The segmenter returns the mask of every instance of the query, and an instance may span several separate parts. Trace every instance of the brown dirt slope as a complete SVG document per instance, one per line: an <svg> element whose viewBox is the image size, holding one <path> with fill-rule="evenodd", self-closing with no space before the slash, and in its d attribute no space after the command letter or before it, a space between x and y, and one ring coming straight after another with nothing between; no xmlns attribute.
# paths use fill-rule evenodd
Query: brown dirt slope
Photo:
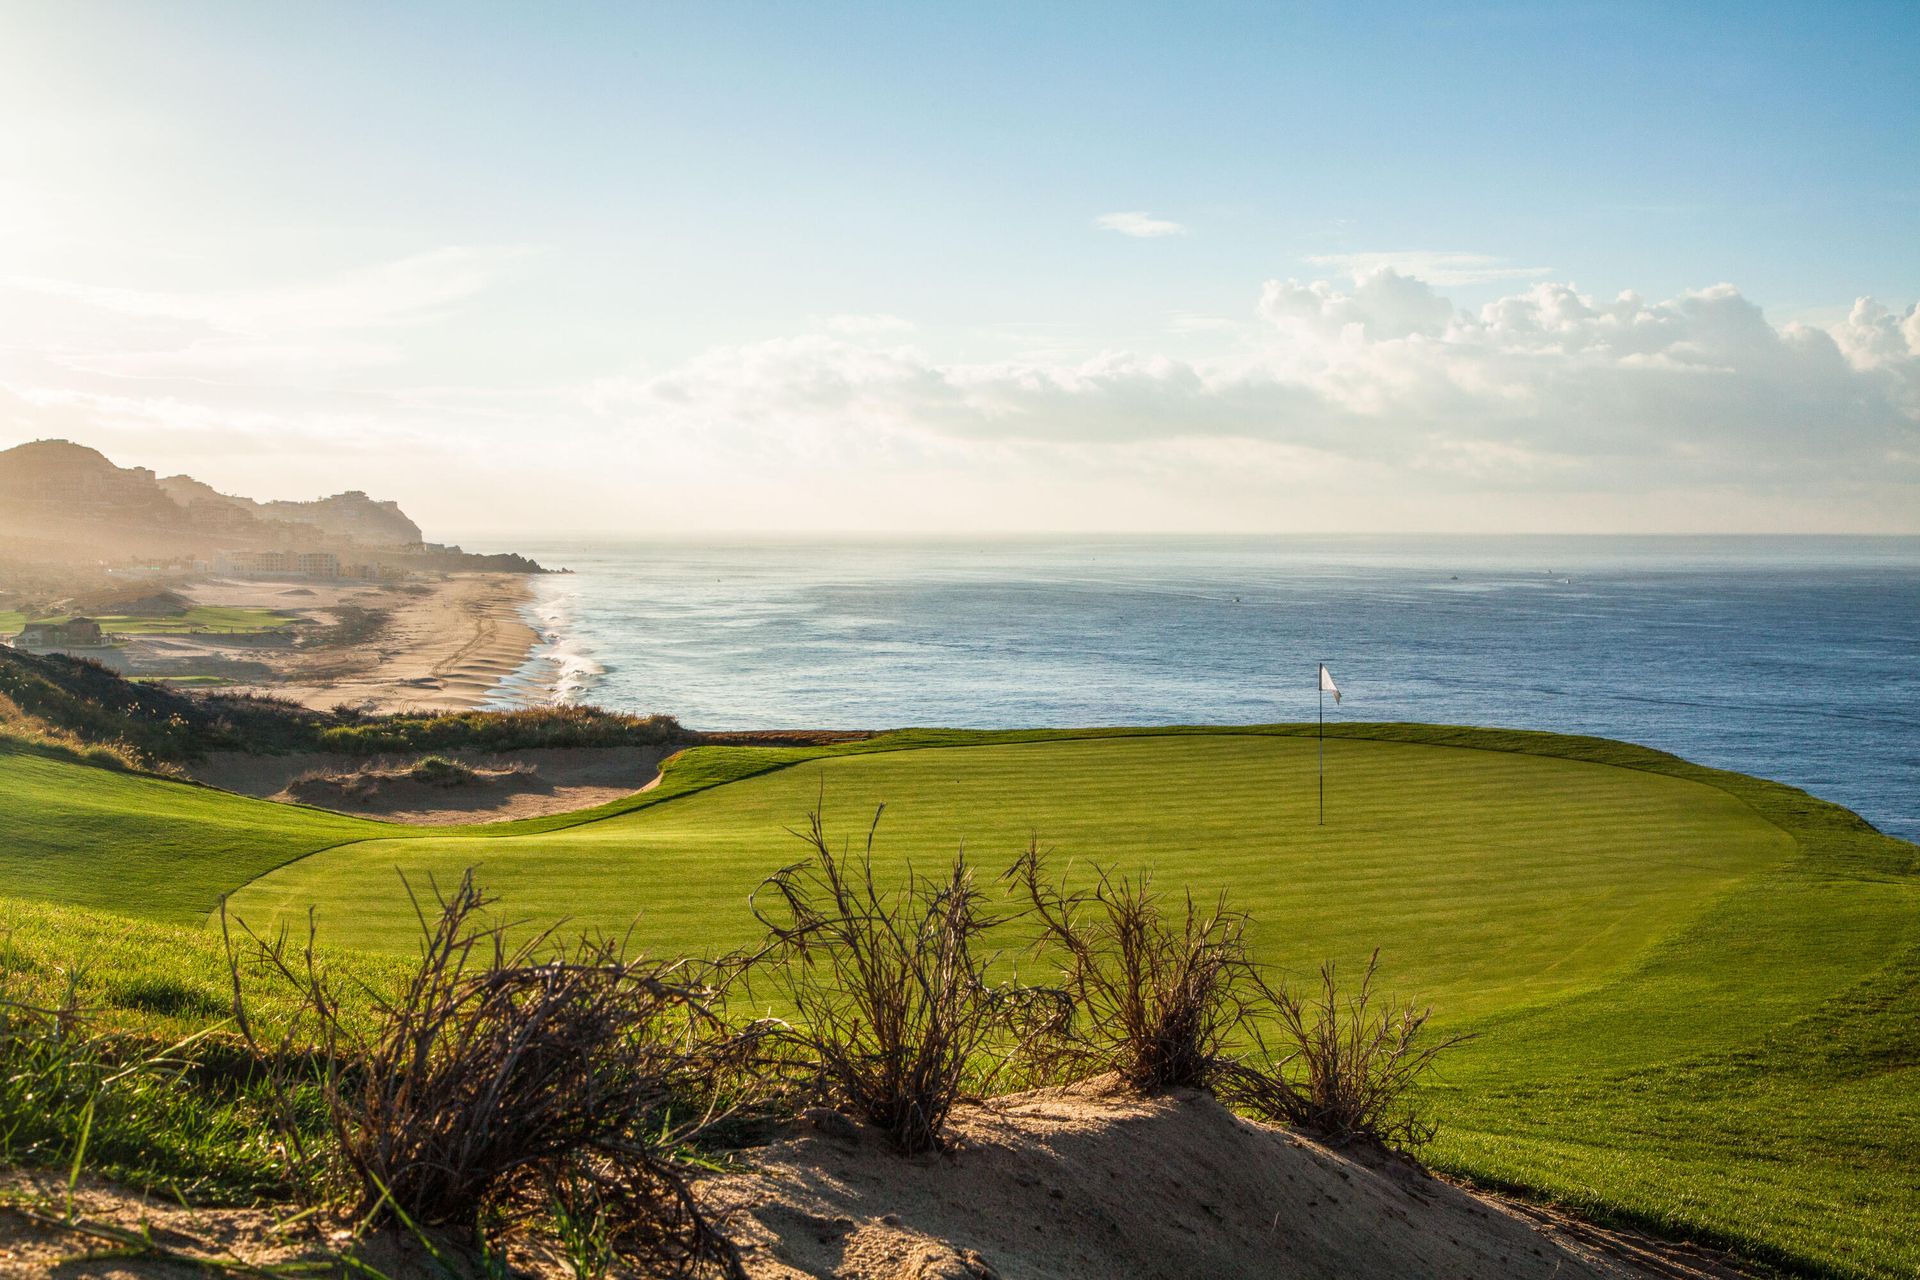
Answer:
<svg viewBox="0 0 1920 1280"><path fill-rule="evenodd" d="M755 1174L728 1179L721 1188L736 1210L731 1229L747 1250L748 1270L758 1280L837 1276L846 1280L1064 1280L1232 1278L1267 1280L1538 1277L1583 1278L1732 1276L1740 1273L1700 1254L1630 1239L1546 1214L1528 1214L1434 1178L1400 1159L1333 1151L1292 1134L1241 1120L1202 1094L1130 1101L1050 1089L1007 1098L958 1116L961 1143L948 1155L909 1159L891 1156L852 1126L835 1122L757 1154Z"/></svg>

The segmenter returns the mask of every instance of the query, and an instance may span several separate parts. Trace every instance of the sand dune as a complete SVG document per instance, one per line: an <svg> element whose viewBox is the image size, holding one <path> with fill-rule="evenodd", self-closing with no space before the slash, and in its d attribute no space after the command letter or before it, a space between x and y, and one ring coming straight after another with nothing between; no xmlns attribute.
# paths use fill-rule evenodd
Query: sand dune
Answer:
<svg viewBox="0 0 1920 1280"><path fill-rule="evenodd" d="M1603 1229L1543 1210L1469 1193L1396 1157L1330 1150L1295 1134L1243 1121L1199 1093L1139 1101L1049 1089L963 1108L957 1117L958 1145L948 1154L903 1159L884 1149L877 1137L828 1112L799 1135L744 1154L750 1172L701 1180L698 1190L738 1246L752 1280L1195 1280L1633 1280L1726 1280L1747 1275L1716 1254ZM194 1210L86 1180L73 1202L89 1222L133 1230L144 1223L183 1256L238 1258L255 1265L312 1263L347 1241L341 1223L312 1219L297 1230L277 1230L278 1208ZM42 1275L91 1240L60 1224L68 1190L59 1173L0 1175L0 1275ZM396 1280L443 1280L448 1272L398 1231L352 1245L360 1258ZM60 1267L60 1275L146 1279L183 1274L185 1269L159 1260L114 1257ZM550 1250L513 1250L516 1273L541 1280L570 1280L572 1273ZM7 1198L56 1206L38 1219L6 1209Z"/></svg>
<svg viewBox="0 0 1920 1280"><path fill-rule="evenodd" d="M1394 1157L1331 1150L1292 1133L1247 1122L1199 1093L1139 1101L1050 1089L961 1110L958 1147L950 1154L903 1159L883 1150L877 1137L840 1120L753 1154L754 1174L727 1179L709 1190L735 1210L729 1224L755 1280L837 1277L843 1280L1109 1280L1183 1280L1203 1276L1221 1280L1403 1280L1407 1277L1520 1280L1733 1276L1741 1273L1700 1252L1639 1239L1474 1195Z"/></svg>

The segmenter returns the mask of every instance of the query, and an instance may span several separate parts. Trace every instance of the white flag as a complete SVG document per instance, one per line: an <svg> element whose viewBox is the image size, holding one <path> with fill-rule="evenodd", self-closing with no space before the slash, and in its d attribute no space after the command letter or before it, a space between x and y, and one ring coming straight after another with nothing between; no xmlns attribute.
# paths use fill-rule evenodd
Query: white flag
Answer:
<svg viewBox="0 0 1920 1280"><path fill-rule="evenodd" d="M1319 665L1319 690L1332 693L1338 705L1341 699L1341 692L1328 669L1323 663Z"/></svg>

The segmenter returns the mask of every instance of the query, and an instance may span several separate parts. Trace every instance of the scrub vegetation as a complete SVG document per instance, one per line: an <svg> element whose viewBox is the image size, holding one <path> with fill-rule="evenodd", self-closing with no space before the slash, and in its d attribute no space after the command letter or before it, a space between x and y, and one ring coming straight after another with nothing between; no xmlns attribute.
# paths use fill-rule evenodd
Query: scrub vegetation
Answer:
<svg viewBox="0 0 1920 1280"><path fill-rule="evenodd" d="M60 654L38 655L0 647L0 746L9 740L65 745L93 753L97 761L113 758L130 768L160 769L199 759L212 750L273 754L320 751L366 756L471 750L496 751L558 747L655 746L698 739L667 716L635 716L586 707L548 707L509 712L464 712L433 714L374 714L343 706L322 713L274 698L250 694L192 693L173 689L169 680L126 680L92 660Z"/></svg>

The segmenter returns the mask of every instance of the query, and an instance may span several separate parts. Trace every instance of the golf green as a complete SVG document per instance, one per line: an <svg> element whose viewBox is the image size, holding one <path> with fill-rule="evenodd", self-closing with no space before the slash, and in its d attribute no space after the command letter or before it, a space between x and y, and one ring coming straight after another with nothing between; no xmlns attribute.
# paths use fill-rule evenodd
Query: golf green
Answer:
<svg viewBox="0 0 1920 1280"><path fill-rule="evenodd" d="M1746 878L1793 855L1792 839L1730 795L1700 783L1556 757L1390 742L1338 739L1329 744L1326 824L1318 823L1315 741L1263 735L1156 735L902 750L822 757L563 830L476 842L428 836L344 844L275 870L234 893L228 909L261 928L316 907L323 938L352 947L411 947L415 925L399 880L453 882L470 865L511 917L623 930L654 952L704 952L748 942L754 929L746 898L766 874L802 851L786 830L822 803L835 836L858 841L883 803L876 846L885 867L941 864L963 846L988 875L1037 836L1060 863L1095 861L1155 873L1165 885L1210 896L1221 890L1255 916L1261 951L1281 964L1306 965L1384 947L1388 965L1454 1018L1510 1006L1600 982Z"/></svg>

